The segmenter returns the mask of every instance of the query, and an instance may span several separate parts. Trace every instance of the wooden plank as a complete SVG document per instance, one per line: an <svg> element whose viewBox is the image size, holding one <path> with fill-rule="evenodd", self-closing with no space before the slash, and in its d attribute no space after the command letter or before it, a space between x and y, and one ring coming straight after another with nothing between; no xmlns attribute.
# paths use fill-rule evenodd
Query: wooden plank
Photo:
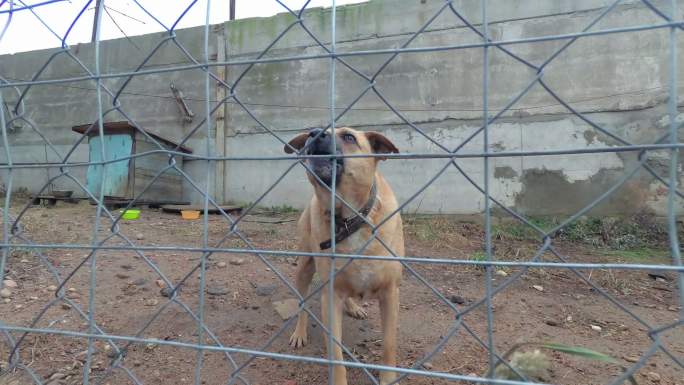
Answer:
<svg viewBox="0 0 684 385"><path fill-rule="evenodd" d="M202 212L204 211L204 205L164 205L160 208L165 212L172 213L180 213L181 210L196 210ZM238 214L242 211L242 207L236 206L220 206L223 211L227 213L234 213ZM215 207L210 205L207 211L211 214L218 214L221 212Z"/></svg>
<svg viewBox="0 0 684 385"><path fill-rule="evenodd" d="M134 133L139 134L139 131L127 121L120 121L118 122L105 122L103 125L103 130L105 134ZM99 128L97 122L90 124L80 125L72 127L72 131L82 134L88 131L89 136L95 136L99 135ZM171 140L162 137L152 132L143 129L144 132L159 141L166 145L177 147L177 144ZM179 147L179 152L192 153L191 149L184 146ZM94 127L87 131L92 126Z"/></svg>
<svg viewBox="0 0 684 385"><path fill-rule="evenodd" d="M215 113L216 121L216 128L215 149L217 157L225 157L226 135L225 131L226 125L226 103L224 101ZM217 203L223 203L225 198L225 173L226 161L219 161L215 163L215 184L214 198ZM226 49L227 40L224 34L224 33L217 34L217 60L227 60ZM222 101L226 96L226 88L217 83L216 86L216 99ZM225 81L227 80L226 72L228 66L220 66L216 68L218 78Z"/></svg>

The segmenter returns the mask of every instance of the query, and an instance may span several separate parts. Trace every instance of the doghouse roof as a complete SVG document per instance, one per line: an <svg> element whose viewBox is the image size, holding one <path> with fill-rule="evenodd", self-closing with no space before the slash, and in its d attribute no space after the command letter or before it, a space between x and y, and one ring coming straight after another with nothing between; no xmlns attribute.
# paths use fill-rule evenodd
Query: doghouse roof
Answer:
<svg viewBox="0 0 684 385"><path fill-rule="evenodd" d="M115 134L122 134L120 133L132 134L137 131L142 130L151 137L169 146L178 147L178 143L162 137L150 131L142 129L143 128L137 129L127 121L122 121L118 122L105 122L103 125L104 135ZM96 122L91 124L80 125L72 127L73 131L81 134L85 134L88 131L88 136L94 136L99 135L99 129ZM179 151L190 154L193 152L190 148L183 146L179 146ZM88 129L92 126L93 127L89 132Z"/></svg>

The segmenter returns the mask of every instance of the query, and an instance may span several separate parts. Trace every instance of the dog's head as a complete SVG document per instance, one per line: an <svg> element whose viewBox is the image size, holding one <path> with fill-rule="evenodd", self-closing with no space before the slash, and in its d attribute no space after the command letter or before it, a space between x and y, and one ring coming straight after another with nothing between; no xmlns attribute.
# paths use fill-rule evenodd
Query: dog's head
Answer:
<svg viewBox="0 0 684 385"><path fill-rule="evenodd" d="M345 127L335 129L335 149L332 148L331 130L314 129L307 133L300 134L291 140L285 147L285 153L291 153L304 149L303 153L309 155L320 155L341 154L345 155L368 154L386 154L399 152L392 142L382 134L372 131L365 132ZM333 177L333 162L337 161L336 174L336 185L364 186L371 187L376 170L378 161L386 159L382 157L364 157L342 158L337 159L321 157L307 159L308 168L325 184L330 188ZM310 182L315 186L320 185L315 177L307 173Z"/></svg>

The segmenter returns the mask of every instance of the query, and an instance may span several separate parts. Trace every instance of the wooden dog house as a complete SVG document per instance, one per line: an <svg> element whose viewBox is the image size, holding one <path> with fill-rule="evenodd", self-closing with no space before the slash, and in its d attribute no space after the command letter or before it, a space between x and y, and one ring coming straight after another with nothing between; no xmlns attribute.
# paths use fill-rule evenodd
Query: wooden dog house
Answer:
<svg viewBox="0 0 684 385"><path fill-rule="evenodd" d="M159 146L149 138L155 139L163 149L190 154L192 151L186 147L148 131L144 131L148 137L128 122L110 122L103 125L103 139L99 134L98 123L75 126L71 129L80 134L88 134L89 162L102 162L102 144L104 144L107 161L122 159L102 166L95 164L87 166L86 185L91 194L97 197L104 182L105 202L127 202L135 198L142 204L182 204L182 192L183 178L177 170L169 169L156 179L142 196L138 196L159 172L169 165L169 155L162 152L136 156L147 152L160 150ZM176 155L175 160L178 168L182 170L183 158ZM103 182L103 170L107 171Z"/></svg>

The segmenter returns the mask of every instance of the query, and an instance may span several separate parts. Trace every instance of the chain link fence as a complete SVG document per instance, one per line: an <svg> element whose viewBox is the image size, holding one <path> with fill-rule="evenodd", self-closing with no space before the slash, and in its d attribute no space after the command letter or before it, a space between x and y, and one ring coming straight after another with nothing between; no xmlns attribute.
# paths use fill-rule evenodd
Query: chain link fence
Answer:
<svg viewBox="0 0 684 385"><path fill-rule="evenodd" d="M8 308L1 310L0 331L7 362L2 364L3 376L19 373L36 384L55 383L34 370L30 336L77 339L87 344L79 383L111 383L112 378L141 385L140 370L126 356L133 346L164 346L194 352L194 373L188 375L188 382L203 383L205 352L222 354L231 374L214 382L252 384L246 371L254 361L263 358L329 366L339 364L364 371L363 381L379 384L375 371L389 368L358 358L350 347L334 339L322 320L308 305L347 265L320 280L313 292L303 297L273 260L304 255L316 258L346 258L352 260L394 260L399 256L376 234L391 216L398 215L447 171L456 170L484 196L484 256L483 260L400 256L403 268L452 312L453 322L436 345L409 366L393 368L402 383L425 377L438 381L499 384L533 383L507 356L495 348L493 298L521 279L531 268L571 271L612 306L639 323L652 344L647 351L612 379L612 385L629 381L654 354L662 354L679 370L684 368L684 358L661 342L661 335L683 325L684 313L680 310L676 322L650 323L589 278L596 269L666 271L675 274L679 305L684 307L684 273L677 234L676 201L684 196L678 188L679 177L678 98L677 39L683 27L676 0L663 7L646 0L640 2L658 17L658 23L600 30L594 27L623 2L611 1L581 32L508 40L493 40L488 19L489 1L481 1L481 19L468 20L453 0L442 1L436 12L425 18L420 29L406 36L402 44L395 48L337 51L336 46L336 7L332 0L330 39L315 35L304 20L309 2L296 9L276 0L292 20L256 58L221 61L210 56L210 2L191 1L173 23L163 23L138 0L129 5L145 12L163 32L158 43L132 72L107 72L102 70L99 25L96 19L93 66L86 65L65 42L72 28L91 7L98 7L97 18L104 18L107 2L86 2L64 35L55 31L39 16L39 10L62 0L29 3L21 0L2 0L0 6L4 24L0 28L0 45L16 14L32 14L62 44L30 79L5 79L0 62L0 104L8 107L0 112L5 193L0 278L4 278L13 253L27 250L50 275L54 297L22 325L7 321ZM242 229L246 219L291 170L311 170L307 160L317 156L302 154L270 156L255 148L250 158L216 154L211 139L217 112L227 102L235 104L282 147L290 140L262 120L240 93L243 80L259 64L325 59L329 67L329 122L322 128L335 130L338 121L368 94L374 94L411 130L431 143L437 151L433 153L380 154L390 160L439 159L444 165L381 223L366 222L374 236L354 255L336 253L334 240L330 251L305 253L257 246ZM634 144L571 106L544 80L548 66L581 38L600 35L635 34L654 29L668 30L669 131L649 144ZM294 327L294 315L282 323L253 350L225 343L205 322L208 258L217 253L244 254L263 263L299 301L297 312L306 312L334 344L339 344L349 358L343 362L333 361L331 355L319 357L272 351L273 343ZM446 147L393 105L391 98L375 82L400 55L440 52L458 53L466 49L479 49L483 57L482 80L483 110L480 127L455 148ZM647 171L668 190L668 225L672 265L637 263L574 263L553 243L560 232L610 197L638 172ZM551 229L545 229L492 196L490 162L495 157L565 156L597 153L637 153L639 160L613 186ZM122 213L107 208L104 182L99 191L92 191L72 170L100 166L105 180L109 169L103 166L122 160L145 157L163 153L168 161L124 209L132 208L165 173L177 172L188 185L202 196L204 211L201 228L202 246L143 245L122 231ZM490 127L535 87L540 87L578 119L619 144L613 146L556 150L492 152L489 140ZM184 71L201 71L204 77L204 110L195 112L202 118L172 149L147 132L124 108L119 98L135 77ZM15 173L23 169L48 170L49 179L35 196L43 195L56 180L69 179L95 204L95 220L88 224L92 235L90 243L48 243L35 240L42 228L26 229L22 220L33 205L31 201L12 215ZM167 289L165 298L135 333L119 334L96 318L114 309L96 304L100 266L108 253L126 252L142 261ZM66 153L59 150L31 117L26 96L43 85L87 83L95 87L96 110L91 123ZM291 161L286 171L237 216L226 212L211 192L214 164L245 161ZM92 134L103 136L106 116L122 115L155 149L109 161L101 144L101 161L74 162L73 153ZM425 264L444 266L483 266L485 273L483 298L462 306L454 303L416 267ZM541 242L537 250L525 260L496 260L492 248L492 210L499 210L530 228ZM488 368L484 376L429 370L426 365L460 332L470 336L486 351ZM490 57L493 51L508 56L537 74L500 109L489 109ZM478 39L471 44L417 47L411 45L440 17L453 17ZM192 318L195 325L194 340L147 338L146 333L170 306L177 306ZM31 131L61 161L24 163L14 162L11 134L18 124ZM203 39L191 42L202 47L203 56L196 58L176 34L177 25L191 10L207 12ZM271 50L295 29L311 37L322 53L290 56L275 55ZM367 85L348 105L336 106L336 72L341 68L362 77ZM166 275L151 254L160 251L175 251L197 256L179 280ZM562 41L559 48L538 65L513 52L512 46ZM163 44L176 45L191 63L152 69L147 66ZM76 330L46 322L46 314L57 307L69 308L81 318L83 328ZM87 252L77 265L66 271L55 266L47 251ZM66 60L85 75L55 78L44 77L55 60ZM87 273L88 290L83 301L75 301L68 289L76 273ZM208 210L217 210L225 223L223 238L211 243ZM179 164L180 159L206 164L206 180L197 183ZM367 73L352 65L352 58L387 56L375 72ZM460 166L463 159L481 158L485 175L481 184ZM647 162L653 151L669 152L668 175L661 175ZM467 314L484 307L486 314L486 335L482 335L464 319ZM204 135L201 154L189 154L181 150L193 135ZM196 275L199 279L199 288L192 304L179 291ZM98 342L111 354L96 376L93 370ZM376 239L388 249L388 255L365 255L366 247ZM218 70L229 66L242 69L232 83L219 75ZM494 268L517 268L516 272L494 285ZM518 380L494 378L495 367L508 367ZM483 140L482 152L462 152L463 148L477 138ZM216 101L212 86L225 89L225 98ZM122 81L114 88L105 84L110 78ZM225 244L229 238L239 239L240 247ZM341 199L333 182L330 192ZM543 255L551 255L556 261L543 261ZM343 201L344 205L358 214L354 207ZM335 221L331 220L333 240Z"/></svg>

